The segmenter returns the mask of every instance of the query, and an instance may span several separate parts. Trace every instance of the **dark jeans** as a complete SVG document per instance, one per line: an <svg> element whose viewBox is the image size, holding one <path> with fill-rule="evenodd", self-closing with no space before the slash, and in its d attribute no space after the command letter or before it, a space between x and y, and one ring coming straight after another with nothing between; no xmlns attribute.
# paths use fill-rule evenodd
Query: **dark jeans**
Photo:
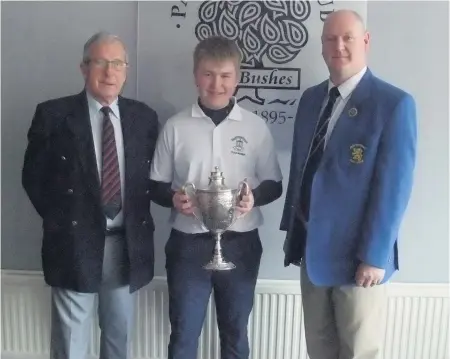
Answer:
<svg viewBox="0 0 450 359"><path fill-rule="evenodd" d="M168 359L197 359L198 340L202 329L207 307L211 293L213 289L221 344L221 359L247 359L249 355L249 348L247 330L249 316L253 306L254 293L262 252L262 247L257 229L247 232L225 232L222 238L222 251L225 259L234 263L237 268L227 271L212 271L206 270L202 267L212 259L215 242L210 234L186 234L173 229L165 248L166 256L166 265L169 295L169 314L171 326L171 332L168 353Z"/></svg>

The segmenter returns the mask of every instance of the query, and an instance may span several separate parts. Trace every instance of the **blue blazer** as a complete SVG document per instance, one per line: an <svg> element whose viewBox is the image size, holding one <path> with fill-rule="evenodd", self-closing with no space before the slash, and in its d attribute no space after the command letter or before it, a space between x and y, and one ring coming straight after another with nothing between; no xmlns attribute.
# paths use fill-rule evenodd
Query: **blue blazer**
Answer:
<svg viewBox="0 0 450 359"><path fill-rule="evenodd" d="M300 188L303 171L322 104L327 94L328 81L307 89L301 98L296 116L288 187L280 229L287 232L284 246L285 265L298 264L305 257L309 276L314 285L331 286L355 284L354 276L359 263L363 262L373 266L385 269L384 283L399 269L397 239L400 225L411 194L416 156L417 126L415 102L411 95L377 78L368 69L353 92L336 125L328 142L312 184L309 220L306 231L300 219Z"/></svg>

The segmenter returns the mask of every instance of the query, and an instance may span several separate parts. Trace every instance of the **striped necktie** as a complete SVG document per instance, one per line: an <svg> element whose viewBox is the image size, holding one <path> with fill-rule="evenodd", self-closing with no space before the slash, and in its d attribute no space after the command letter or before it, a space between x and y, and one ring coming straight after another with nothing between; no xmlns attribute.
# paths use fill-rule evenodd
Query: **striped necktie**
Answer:
<svg viewBox="0 0 450 359"><path fill-rule="evenodd" d="M318 122L311 150L310 157L316 155L316 151L320 151L320 155L321 157L324 147L324 142L332 112L334 105L337 99L340 95L339 91L337 87L332 87L329 92L329 96L327 104Z"/></svg>
<svg viewBox="0 0 450 359"><path fill-rule="evenodd" d="M337 87L332 87L329 92L328 101L318 121L311 146L311 150L307 160L306 167L305 165L301 186L301 200L300 198L302 213L305 220L309 220L309 209L310 205L312 184L315 173L320 164L324 149L324 144L325 136L327 132L328 124L330 120L335 102L340 95L339 91Z"/></svg>
<svg viewBox="0 0 450 359"><path fill-rule="evenodd" d="M102 145L102 171L101 194L101 199L103 210L106 216L111 219L114 219L120 211L122 206L121 191L120 175L117 151L113 124L110 118L111 109L108 107L102 107L101 111L104 115L103 120Z"/></svg>

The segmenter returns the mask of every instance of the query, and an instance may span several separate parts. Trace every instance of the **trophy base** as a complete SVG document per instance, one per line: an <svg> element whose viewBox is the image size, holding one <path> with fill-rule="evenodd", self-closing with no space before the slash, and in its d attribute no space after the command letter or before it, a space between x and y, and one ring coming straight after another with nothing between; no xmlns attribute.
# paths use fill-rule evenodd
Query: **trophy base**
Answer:
<svg viewBox="0 0 450 359"><path fill-rule="evenodd" d="M215 240L215 245L213 257L209 263L203 266L203 268L207 270L220 271L232 270L233 269L237 267L231 262L226 262L222 256L221 239L222 232L216 232L214 233L213 233Z"/></svg>
<svg viewBox="0 0 450 359"><path fill-rule="evenodd" d="M208 264L204 265L204 269L208 270L219 271L231 270L237 267L231 262L225 262L222 258L218 258L214 257Z"/></svg>

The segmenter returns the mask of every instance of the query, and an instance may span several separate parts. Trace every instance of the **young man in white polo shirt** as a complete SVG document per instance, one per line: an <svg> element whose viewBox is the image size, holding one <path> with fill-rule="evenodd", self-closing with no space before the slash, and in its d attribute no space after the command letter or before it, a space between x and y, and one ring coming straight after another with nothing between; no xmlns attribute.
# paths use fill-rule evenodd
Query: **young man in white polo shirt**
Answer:
<svg viewBox="0 0 450 359"><path fill-rule="evenodd" d="M240 64L240 52L234 42L221 37L211 37L199 43L194 52L194 74L199 97L196 103L169 119L162 130L156 148L150 176L152 184L159 195L154 201L163 206L172 208L171 220L172 230L165 248L171 330L168 359L196 359L197 347L209 299L213 288L220 333L222 359L246 359L250 356L247 332L248 319L253 305L254 292L262 253L262 248L257 228L263 223L260 206L273 202L282 195L282 176L270 131L263 119L238 106L233 95L238 83ZM223 172L226 186L236 189L239 182L246 178L252 190L243 197L237 209L246 215L236 221L223 236L222 249L224 257L236 265L235 269L228 271L212 271L202 268L212 257L215 243L212 237L193 216L192 202L180 189L188 182L194 183L197 188L207 188L209 177L216 165Z"/></svg>

